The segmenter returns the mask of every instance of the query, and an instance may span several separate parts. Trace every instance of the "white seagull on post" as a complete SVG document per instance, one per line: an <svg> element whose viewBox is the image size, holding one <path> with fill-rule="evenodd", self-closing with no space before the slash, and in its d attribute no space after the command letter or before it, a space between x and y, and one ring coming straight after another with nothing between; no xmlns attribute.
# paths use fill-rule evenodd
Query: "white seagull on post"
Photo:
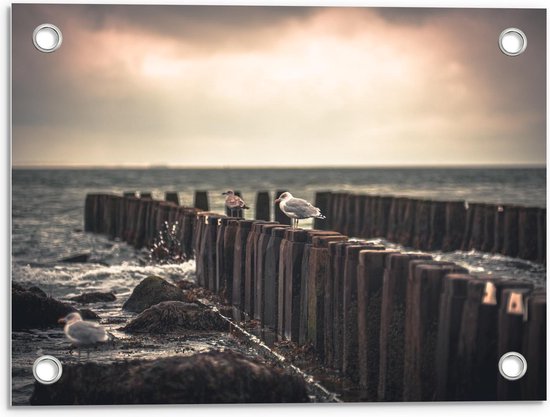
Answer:
<svg viewBox="0 0 550 417"><path fill-rule="evenodd" d="M235 194L233 190L229 190L223 193L222 194L222 195L226 195L225 203L226 207L230 210L231 216L232 217L234 217L234 210L249 209L249 208L246 204L242 198Z"/></svg>
<svg viewBox="0 0 550 417"><path fill-rule="evenodd" d="M109 338L108 334L105 329L101 326L99 324L87 321L83 321L81 315L77 311L69 314L65 317L59 320L59 323L65 324L64 329L65 334L67 337L78 350L78 355L80 359L80 347L87 347L87 355L89 358L89 347L93 346L99 343L106 342Z"/></svg>
<svg viewBox="0 0 550 417"><path fill-rule="evenodd" d="M290 192L283 192L275 201L275 203L279 203L279 207L286 216L292 219L292 228L298 228L298 221L301 219L314 218L325 219L325 216L321 214L320 208L315 207L306 200L298 198L294 198Z"/></svg>

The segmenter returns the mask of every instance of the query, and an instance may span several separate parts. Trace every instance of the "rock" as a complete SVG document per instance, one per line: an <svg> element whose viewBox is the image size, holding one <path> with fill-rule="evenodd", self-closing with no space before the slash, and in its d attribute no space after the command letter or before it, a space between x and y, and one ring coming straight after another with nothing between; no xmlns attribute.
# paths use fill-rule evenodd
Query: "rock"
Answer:
<svg viewBox="0 0 550 417"><path fill-rule="evenodd" d="M59 326L58 320L71 312L77 311L74 307L47 296L43 291L36 287L32 290L26 289L19 285L12 285L12 329L17 330L33 328L42 328Z"/></svg>
<svg viewBox="0 0 550 417"><path fill-rule="evenodd" d="M47 297L47 294L40 288L36 286L32 286L27 290L39 296L43 297Z"/></svg>
<svg viewBox="0 0 550 417"><path fill-rule="evenodd" d="M79 311L81 315L81 317L85 320L93 320L97 321L101 320L100 316L96 314L96 313L89 309L80 309Z"/></svg>
<svg viewBox="0 0 550 417"><path fill-rule="evenodd" d="M234 352L225 351L196 354L192 356L173 356L152 361L140 360L109 363L70 363L64 364L62 377L55 384L45 385L35 382L34 391L30 399L31 405L100 405L123 404L187 404L210 403L272 403L309 402L305 381L299 377L277 368L272 368Z"/></svg>
<svg viewBox="0 0 550 417"><path fill-rule="evenodd" d="M116 300L116 297L114 293L110 292L102 293L104 292L93 292L89 293L84 293L78 296L70 298L71 301L73 301L84 304L90 303L103 302L111 302Z"/></svg>
<svg viewBox="0 0 550 417"><path fill-rule="evenodd" d="M87 263L90 257L90 253L81 253L83 254L79 254L63 258L59 260L59 262L68 263Z"/></svg>
<svg viewBox="0 0 550 417"><path fill-rule="evenodd" d="M124 304L122 308L125 310L139 313L154 305L164 301L186 301L183 292L177 287L171 284L159 277L152 276L146 278L137 285L134 289L130 297Z"/></svg>
<svg viewBox="0 0 550 417"><path fill-rule="evenodd" d="M190 330L199 331L228 331L228 323L221 318L218 314L208 309L195 304L176 301L166 301L155 305L145 310L123 328L121 329L130 333L142 333L161 334L186 331Z"/></svg>
<svg viewBox="0 0 550 417"><path fill-rule="evenodd" d="M196 284L190 281L186 280L180 280L176 282L176 286L183 290L190 290L196 288L197 286Z"/></svg>
<svg viewBox="0 0 550 417"><path fill-rule="evenodd" d="M44 328L61 326L57 321L71 312L78 311L84 320L100 320L100 316L88 309L83 309L79 310L67 303L62 302L48 296L43 290L36 286L26 288L17 283L12 283L12 330L19 330L37 328Z"/></svg>

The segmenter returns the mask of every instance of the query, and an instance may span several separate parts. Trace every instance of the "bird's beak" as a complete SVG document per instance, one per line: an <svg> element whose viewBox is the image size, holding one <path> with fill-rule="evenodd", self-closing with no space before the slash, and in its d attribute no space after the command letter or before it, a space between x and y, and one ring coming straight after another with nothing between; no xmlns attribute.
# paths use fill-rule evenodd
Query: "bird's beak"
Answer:
<svg viewBox="0 0 550 417"><path fill-rule="evenodd" d="M226 194L228 193L224 192L220 195L228 195Z"/></svg>
<svg viewBox="0 0 550 417"><path fill-rule="evenodd" d="M278 203L282 200L279 198L278 198L274 201L274 203Z"/></svg>
<svg viewBox="0 0 550 417"><path fill-rule="evenodd" d="M64 324L66 323L66 319L64 318L60 318L58 321L59 324Z"/></svg>

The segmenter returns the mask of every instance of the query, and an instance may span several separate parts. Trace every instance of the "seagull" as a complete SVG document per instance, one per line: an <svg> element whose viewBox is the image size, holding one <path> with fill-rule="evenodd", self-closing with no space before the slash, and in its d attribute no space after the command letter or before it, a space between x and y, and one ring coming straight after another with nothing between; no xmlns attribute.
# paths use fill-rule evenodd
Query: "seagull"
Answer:
<svg viewBox="0 0 550 417"><path fill-rule="evenodd" d="M234 210L249 209L249 208L246 204L242 198L235 194L233 190L229 190L221 194L226 196L225 205L230 211L232 217L234 217Z"/></svg>
<svg viewBox="0 0 550 417"><path fill-rule="evenodd" d="M292 228L298 228L298 221L301 219L314 218L325 219L319 208L315 207L306 200L298 198L294 198L290 192L283 192L279 198L275 200L275 203L279 203L279 207L287 217L292 218Z"/></svg>
<svg viewBox="0 0 550 417"><path fill-rule="evenodd" d="M80 360L80 347L83 346L87 348L87 358L89 358L89 347L107 341L109 337L105 329L99 325L99 324L87 321L83 321L81 315L76 312L71 312L66 317L59 319L58 323L65 324L64 329L65 334L67 337L78 350L78 356Z"/></svg>

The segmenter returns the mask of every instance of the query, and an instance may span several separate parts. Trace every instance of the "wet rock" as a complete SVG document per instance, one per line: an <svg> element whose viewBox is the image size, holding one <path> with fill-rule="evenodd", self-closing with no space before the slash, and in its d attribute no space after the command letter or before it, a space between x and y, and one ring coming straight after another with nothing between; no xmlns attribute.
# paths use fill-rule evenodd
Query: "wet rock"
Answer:
<svg viewBox="0 0 550 417"><path fill-rule="evenodd" d="M39 296L43 297L47 297L47 294L40 288L36 286L32 286L27 290Z"/></svg>
<svg viewBox="0 0 550 417"><path fill-rule="evenodd" d="M162 334L176 332L181 332L190 330L199 331L227 331L229 325L218 314L208 309L195 304L176 301L166 301L155 305L145 310L129 323L121 329L130 333L139 333Z"/></svg>
<svg viewBox="0 0 550 417"><path fill-rule="evenodd" d="M85 320L93 320L98 321L101 319L100 316L91 310L89 309L80 309L79 311L81 315L81 317Z"/></svg>
<svg viewBox="0 0 550 417"><path fill-rule="evenodd" d="M68 263L87 263L90 257L90 253L83 253L81 254L74 255L60 259L59 262Z"/></svg>
<svg viewBox="0 0 550 417"><path fill-rule="evenodd" d="M36 286L26 288L22 285L17 283L12 283L12 326L13 330L19 330L35 328L40 328L57 327L61 325L57 321L71 312L79 312L84 320L100 320L100 316L88 309L83 309L79 310L67 303L65 303L48 296L43 290Z"/></svg>
<svg viewBox="0 0 550 417"><path fill-rule="evenodd" d="M84 304L90 303L103 302L111 302L116 300L116 297L114 293L110 292L102 293L104 292L93 292L89 293L84 293L78 296L70 298L71 301L73 301Z"/></svg>
<svg viewBox="0 0 550 417"><path fill-rule="evenodd" d="M188 356L176 356L149 361L129 361L104 364L94 362L66 364L63 369L63 373L59 381L51 385L44 385L36 382L30 401L31 405L97 405L120 404L185 404L208 403L268 403L307 402L308 398L304 379L277 368L272 368L239 354L230 351L204 353Z"/></svg>
<svg viewBox="0 0 550 417"><path fill-rule="evenodd" d="M130 297L124 304L122 308L125 310L139 313L154 305L164 301L186 301L183 292L177 287L171 284L159 277L152 276L146 278L137 285L134 289Z"/></svg>
<svg viewBox="0 0 550 417"><path fill-rule="evenodd" d="M34 328L42 328L59 326L58 320L71 312L77 311L74 307L47 296L43 291L36 287L33 290L24 288L20 285L12 285L12 328L15 330Z"/></svg>
<svg viewBox="0 0 550 417"><path fill-rule="evenodd" d="M183 290L190 290L197 287L197 285L190 281L186 280L180 280L176 282L176 286Z"/></svg>

